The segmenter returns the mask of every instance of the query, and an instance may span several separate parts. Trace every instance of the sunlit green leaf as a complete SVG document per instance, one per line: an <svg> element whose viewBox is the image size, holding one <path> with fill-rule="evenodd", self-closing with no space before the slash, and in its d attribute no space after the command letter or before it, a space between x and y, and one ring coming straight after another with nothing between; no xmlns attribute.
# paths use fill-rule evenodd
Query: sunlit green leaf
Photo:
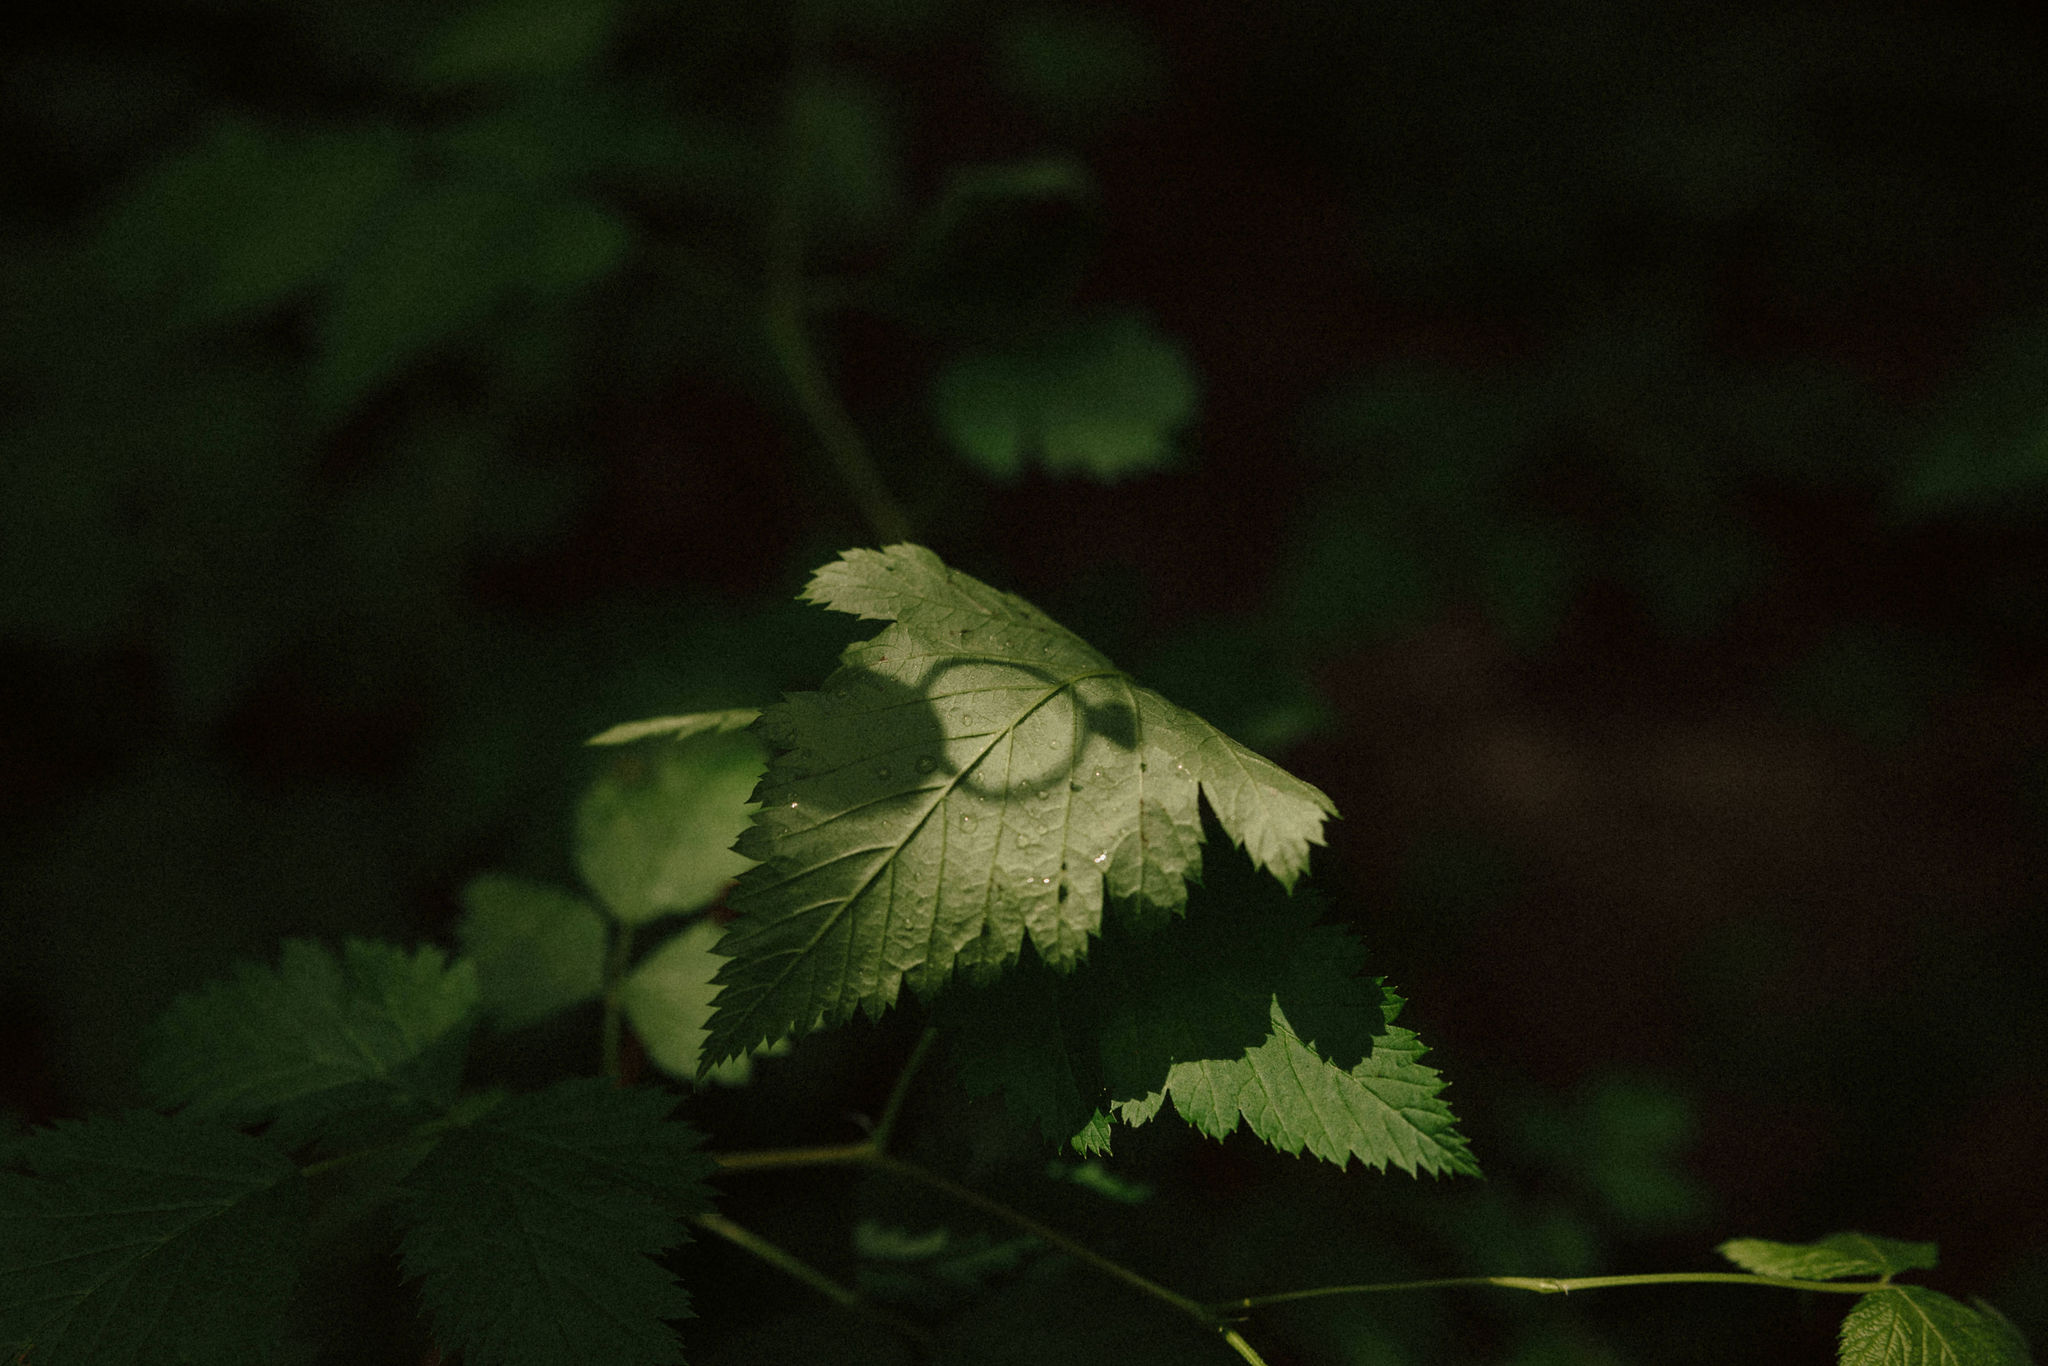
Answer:
<svg viewBox="0 0 2048 1366"><path fill-rule="evenodd" d="M1722 1243L1718 1251L1741 1268L1759 1274L1802 1279L1828 1279L1888 1276L1907 1270L1935 1268L1937 1249L1934 1243L1912 1243L1844 1231L1809 1243L1791 1244L1759 1239L1737 1239Z"/></svg>
<svg viewBox="0 0 2048 1366"><path fill-rule="evenodd" d="M712 979L726 960L712 951L723 930L709 919L701 919L678 932L635 967L619 986L618 999L624 1014L655 1065L672 1076L689 1080L697 1077L716 990ZM742 1085L752 1076L752 1056L787 1052L787 1041L778 1041L771 1046L722 1061L703 1073L703 1080L724 1085Z"/></svg>
<svg viewBox="0 0 2048 1366"><path fill-rule="evenodd" d="M1839 1366L2031 1366L2030 1358L2009 1325L1938 1292L1911 1285L1872 1292L1860 1298L1841 1325Z"/></svg>
<svg viewBox="0 0 2048 1366"><path fill-rule="evenodd" d="M674 716L657 717L614 725L588 741L590 745L621 745L659 736L679 741L700 733L742 730L759 718L759 710L749 708Z"/></svg>
<svg viewBox="0 0 2048 1366"><path fill-rule="evenodd" d="M577 863L583 877L611 914L626 924L641 924L664 914L693 912L709 905L752 861L732 850L754 809L750 797L766 763L762 743L750 732L733 728L734 713L718 713L693 729L678 728L679 738L655 738L615 750L609 766L584 796L577 815Z"/></svg>
<svg viewBox="0 0 2048 1366"><path fill-rule="evenodd" d="M719 949L729 956L705 1057L716 1062L767 1040L888 1008L905 982L930 994L961 970L983 982L1013 962L1027 937L1043 960L1063 969L1080 961L1110 902L1137 920L1177 915L1202 858L1198 800L1205 797L1227 834L1287 887L1298 879L1333 807L1325 795L1114 669L1104 657L1026 602L949 568L922 546L899 545L880 552L856 550L818 571L804 595L836 611L895 623L869 641L848 647L823 692L794 694L762 716L761 732L779 752L761 785L762 808L737 848L763 864L744 875L730 903L739 914Z"/></svg>

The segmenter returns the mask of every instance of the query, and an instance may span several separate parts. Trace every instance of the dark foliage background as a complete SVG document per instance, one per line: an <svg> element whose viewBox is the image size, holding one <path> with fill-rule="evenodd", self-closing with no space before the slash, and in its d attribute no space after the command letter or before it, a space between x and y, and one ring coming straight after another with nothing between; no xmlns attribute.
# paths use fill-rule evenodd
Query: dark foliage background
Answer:
<svg viewBox="0 0 2048 1366"><path fill-rule="evenodd" d="M446 938L462 883L487 867L568 881L567 818L594 730L641 714L762 703L821 678L847 629L790 601L811 566L876 536L762 319L782 288L914 534L961 567L1027 595L1151 683L1328 789L1345 813L1315 879L1408 997L1491 1179L1420 1187L1155 1128L1123 1139L1110 1169L1155 1191L1129 1207L1047 1174L1048 1155L934 1071L908 1115L919 1151L1197 1295L1413 1275L1703 1269L1725 1235L1802 1239L1847 1226L1943 1244L1946 1289L1989 1294L2039 1343L2048 1332L2048 1041L2039 1004L2048 763L2048 92L2038 11L1977 3L1445 6L1411 0L1090 6L967 0L491 0L458 8L372 0L85 2L10 18L0 93L0 699L0 1101L27 1122L129 1104L137 1031L176 994L288 935ZM1554 1302L1472 1296L1327 1301L1261 1320L1276 1362L1825 1362L1838 1306L1728 1292L1640 1291ZM970 1317L986 1360L1194 1360L1150 1306L1050 1264L923 1306ZM878 1104L916 1022L896 1017L761 1063L756 1085L690 1103L718 1144L847 1139ZM692 1362L901 1361L900 1346L725 1248L682 1257L702 1317L686 1329ZM849 1277L855 1222L974 1235L959 1211L829 1173L726 1182L728 1210ZM426 1344L372 1229L304 1308L346 1361L417 1361ZM1008 394L1036 373L1103 390L1082 413L1096 470L1001 469ZM580 1020L486 1059L505 1075L583 1056Z"/></svg>

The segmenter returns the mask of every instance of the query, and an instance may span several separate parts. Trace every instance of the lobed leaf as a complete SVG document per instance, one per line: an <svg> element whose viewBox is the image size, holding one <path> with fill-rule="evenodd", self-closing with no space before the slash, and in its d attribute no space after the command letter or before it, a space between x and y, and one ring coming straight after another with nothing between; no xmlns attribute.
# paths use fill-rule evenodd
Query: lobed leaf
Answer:
<svg viewBox="0 0 2048 1366"><path fill-rule="evenodd" d="M80 1122L63 1122L20 1139L7 1154L8 1170L0 1170L0 1350L41 1366L153 1366L181 1361L256 1366L274 1359L307 1234L307 1196L299 1171L275 1146L217 1127L142 1111Z"/></svg>
<svg viewBox="0 0 2048 1366"><path fill-rule="evenodd" d="M1932 1243L1914 1243L1843 1231L1809 1243L1791 1244L1759 1239L1735 1239L1722 1243L1717 1250L1734 1264L1756 1274L1802 1279L1825 1280L1859 1276L1891 1276L1903 1271L1933 1269L1937 1263L1937 1246Z"/></svg>
<svg viewBox="0 0 2048 1366"><path fill-rule="evenodd" d="M1112 931L1080 969L1063 975L1029 963L988 988L950 990L934 1007L970 1094L1002 1091L1011 1110L1051 1139L1087 1153L1108 1151L1111 1116L1131 1125L1147 1122L1170 1100L1180 1116L1209 1136L1223 1138L1245 1122L1262 1140L1291 1153L1434 1173L1477 1170L1444 1102L1439 1075L1419 1062L1424 1050L1412 1033L1391 1024L1402 1000L1377 980L1359 975L1361 949L1344 931L1316 924L1313 906L1235 888L1221 896L1213 886L1191 908L1185 920L1148 935Z"/></svg>
<svg viewBox="0 0 2048 1366"><path fill-rule="evenodd" d="M422 1296L443 1347L458 1349L473 1366L656 1366L683 1361L675 1333L664 1321L688 1315L688 1295L653 1258L687 1240L681 1220L711 1207L701 1180L711 1169L693 1129L669 1118L675 1099L650 1088L625 1088L587 1077L505 1100L469 1126L452 1132L408 1177L402 1258L405 1274L422 1280Z"/></svg>
<svg viewBox="0 0 2048 1366"><path fill-rule="evenodd" d="M2029 1355L2015 1331L1998 1316L1965 1306L1945 1294L1916 1286L1900 1286L1872 1292L1861 1297L1842 1323L1839 1344L1839 1366L2031 1366Z"/></svg>
<svg viewBox="0 0 2048 1366"><path fill-rule="evenodd" d="M697 1077L715 990L713 978L724 961L713 950L722 930L710 920L701 918L675 934L633 968L619 985L617 1001L654 1065L670 1075L685 1079ZM704 1071L700 1079L726 1085L743 1085L751 1078L753 1053L728 1059ZM754 1052L771 1055L789 1051L786 1040Z"/></svg>
<svg viewBox="0 0 2048 1366"><path fill-rule="evenodd" d="M926 548L901 544L882 551L855 550L817 572L804 596L841 613L894 622L870 641L849 646L823 692L794 694L764 714L758 729L778 751L756 793L762 805L736 851L761 863L743 875L729 903L739 915L719 947L729 957L705 1055L707 1066L765 1041L887 1009L905 984L932 994L958 971L985 983L1014 961L1027 940L1045 963L1064 971L1082 960L1110 902L1141 922L1179 915L1201 864L1200 798L1257 864L1291 889L1334 809L1327 796L1116 670L1107 659L1026 602L949 568Z"/></svg>
<svg viewBox="0 0 2048 1366"><path fill-rule="evenodd" d="M157 1101L197 1117L236 1124L261 1122L325 1092L352 1087L366 1099L378 1095L433 1105L452 1097L461 1044L480 995L476 972L466 960L450 964L440 950L426 946L412 953L384 944L350 939L339 956L311 941L286 941L278 968L241 963L230 978L178 998L156 1024L142 1066L144 1084Z"/></svg>

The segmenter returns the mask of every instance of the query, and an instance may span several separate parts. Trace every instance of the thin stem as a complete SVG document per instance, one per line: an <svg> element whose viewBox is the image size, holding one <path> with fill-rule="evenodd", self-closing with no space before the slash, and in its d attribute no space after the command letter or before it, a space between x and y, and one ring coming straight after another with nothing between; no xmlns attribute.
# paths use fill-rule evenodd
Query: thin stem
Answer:
<svg viewBox="0 0 2048 1366"><path fill-rule="evenodd" d="M793 1254L757 1234L716 1213L703 1213L692 1217L692 1222L700 1228L732 1243L845 1308L880 1323L928 1348L936 1346L935 1338L928 1330L867 1301L854 1290L835 1281Z"/></svg>
<svg viewBox="0 0 2048 1366"><path fill-rule="evenodd" d="M808 172L807 151L796 110L798 92L823 45L824 35L816 18L801 18L795 40L784 140L784 167L773 219L769 227L764 322L767 338L800 410L846 492L881 545L912 539L912 521L885 484L864 440L826 375L807 328L804 268L803 190Z"/></svg>
<svg viewBox="0 0 2048 1366"><path fill-rule="evenodd" d="M601 1030L601 1075L614 1082L622 1084L622 1040L623 1026L619 989L630 961L634 928L630 925L615 926L603 971L603 1012Z"/></svg>
<svg viewBox="0 0 2048 1366"><path fill-rule="evenodd" d="M1027 1215L926 1168L878 1152L869 1159L869 1164L921 1183L1005 1221L1073 1257L1092 1268L1170 1306L1209 1328L1218 1327L1216 1315L1203 1305L1153 1281Z"/></svg>
<svg viewBox="0 0 2048 1366"><path fill-rule="evenodd" d="M855 1165L867 1163L876 1155L872 1140L843 1145L774 1149L734 1153L711 1153L709 1158L725 1170L740 1171L834 1165Z"/></svg>
<svg viewBox="0 0 2048 1366"><path fill-rule="evenodd" d="M889 1142L912 1083L928 1054L937 1036L937 1029L928 1027L921 1035L897 1077L888 1096L870 1139L871 1144L878 1153L886 1152Z"/></svg>
<svg viewBox="0 0 2048 1366"><path fill-rule="evenodd" d="M1331 1286L1241 1298L1212 1305L1215 1312L1232 1312L1321 1297L1433 1289L1487 1286L1553 1294L1620 1286L1692 1283L1735 1284L1858 1295L1889 1287L1890 1281L1858 1282L1805 1280L1740 1273L1699 1272L1695 1273L1664 1273L1572 1278L1493 1276L1459 1277L1412 1281Z"/></svg>
<svg viewBox="0 0 2048 1366"><path fill-rule="evenodd" d="M1235 1328L1223 1325L1220 1329L1224 1341L1234 1349L1251 1366L1267 1366L1263 1358Z"/></svg>

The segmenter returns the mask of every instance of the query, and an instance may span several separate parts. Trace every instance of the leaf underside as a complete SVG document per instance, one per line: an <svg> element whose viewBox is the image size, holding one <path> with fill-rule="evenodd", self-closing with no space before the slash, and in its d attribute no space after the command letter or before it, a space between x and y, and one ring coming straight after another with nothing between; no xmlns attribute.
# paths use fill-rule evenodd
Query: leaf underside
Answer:
<svg viewBox="0 0 2048 1366"><path fill-rule="evenodd" d="M744 874L728 903L739 915L718 948L728 958L704 1056L706 1067L769 1040L888 1009L905 983L930 996L958 972L985 983L1016 960L1024 943L1057 970L1080 963L1109 902L1137 921L1161 922L1184 909L1187 880L1201 875L1200 799L1205 799L1226 834L1290 889L1335 809L1324 794L1122 674L1095 650L1024 601L949 568L925 548L901 544L882 551L855 550L817 572L804 597L834 610L894 624L847 650L823 692L793 694L763 715L758 728L778 751L756 794L762 806L735 848L761 864Z"/></svg>
<svg viewBox="0 0 2048 1366"><path fill-rule="evenodd" d="M1402 999L1377 980L1360 975L1361 949L1346 932L1315 923L1315 906L1305 897L1290 902L1250 880L1214 876L1181 921L1149 934L1111 930L1080 969L1063 975L1031 961L990 987L951 990L934 1008L970 1094L1002 1091L1013 1114L1083 1153L1109 1150L1112 1118L1133 1125L1150 1120L1170 1099L1177 1114L1205 1134L1221 1140L1243 1123L1263 1141L1291 1153L1421 1173L1478 1173L1415 1034L1392 1024Z"/></svg>

